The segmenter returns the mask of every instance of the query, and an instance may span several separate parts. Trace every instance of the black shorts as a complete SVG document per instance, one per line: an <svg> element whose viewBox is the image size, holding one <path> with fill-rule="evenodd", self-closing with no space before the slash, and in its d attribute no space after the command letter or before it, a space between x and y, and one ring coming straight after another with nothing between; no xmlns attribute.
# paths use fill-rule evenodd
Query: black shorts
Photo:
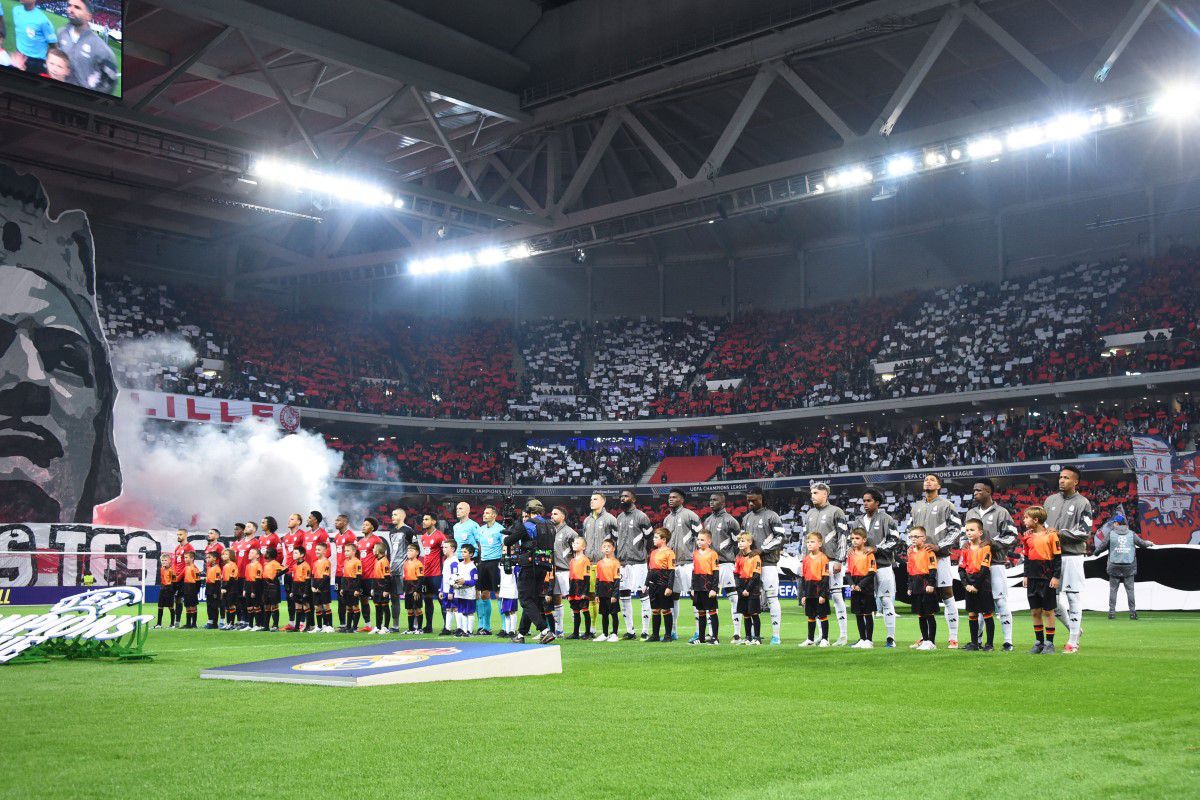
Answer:
<svg viewBox="0 0 1200 800"><path fill-rule="evenodd" d="M1055 611L1057 607L1057 590L1050 587L1049 581L1039 580L1030 580L1027 590L1027 596L1030 609L1038 609L1046 611Z"/></svg>
<svg viewBox="0 0 1200 800"><path fill-rule="evenodd" d="M390 599L390 579L372 579L371 595L375 603L380 603Z"/></svg>
<svg viewBox="0 0 1200 800"><path fill-rule="evenodd" d="M159 607L170 607L174 605L177 588L175 584L160 587L158 603Z"/></svg>
<svg viewBox="0 0 1200 800"><path fill-rule="evenodd" d="M873 614L876 610L876 603L874 593L869 591L860 590L851 592L851 613L856 614Z"/></svg>
<svg viewBox="0 0 1200 800"><path fill-rule="evenodd" d="M692 597L695 598L701 595L706 595L710 591L719 591L719 585L718 576L714 574L705 575L693 573L691 589Z"/></svg>
<svg viewBox="0 0 1200 800"><path fill-rule="evenodd" d="M426 596L433 597L438 597L442 589L442 575L434 576L422 576L422 582L423 592Z"/></svg>
<svg viewBox="0 0 1200 800"><path fill-rule="evenodd" d="M255 607L259 606L261 601L263 588L256 582L244 582L244 596L247 607Z"/></svg>
<svg viewBox="0 0 1200 800"><path fill-rule="evenodd" d="M740 590L737 594L737 610L739 614L746 615L756 615L761 613L761 592L750 592L748 596L743 596Z"/></svg>
<svg viewBox="0 0 1200 800"><path fill-rule="evenodd" d="M967 613L986 614L994 613L995 607L994 599L989 586L978 587L978 591L974 593L968 592L965 593L966 609Z"/></svg>
<svg viewBox="0 0 1200 800"><path fill-rule="evenodd" d="M206 582L205 587L206 604L211 605L219 605L222 601L222 591L220 583L216 583Z"/></svg>
<svg viewBox="0 0 1200 800"><path fill-rule="evenodd" d="M616 599L619 595L619 584L615 581L611 581L603 582L597 581L596 586L596 597L599 599Z"/></svg>
<svg viewBox="0 0 1200 800"><path fill-rule="evenodd" d="M569 581L568 596L571 598L580 598L589 595L588 579L586 577L581 579L572 579Z"/></svg>
<svg viewBox="0 0 1200 800"><path fill-rule="evenodd" d="M817 618L828 617L830 604L827 596L824 603L821 603L822 595L811 597L804 598L804 605L806 617L811 618Z"/></svg>
<svg viewBox="0 0 1200 800"><path fill-rule="evenodd" d="M422 609L422 598L419 592L410 592L406 591L404 596L405 608L409 611L420 613Z"/></svg>
<svg viewBox="0 0 1200 800"><path fill-rule="evenodd" d="M936 611L940 601L940 597L936 590L931 593L923 592L923 590L911 593L910 600L913 613L922 616L933 615Z"/></svg>
<svg viewBox="0 0 1200 800"><path fill-rule="evenodd" d="M264 604L275 606L279 604L281 599L281 591L278 583L272 581L266 585L264 593Z"/></svg>
<svg viewBox="0 0 1200 800"><path fill-rule="evenodd" d="M227 606L235 606L242 592L242 582L240 578L236 578L224 582L223 587L223 599Z"/></svg>
<svg viewBox="0 0 1200 800"><path fill-rule="evenodd" d="M477 583L476 587L478 591L491 592L498 592L500 584L500 561L498 560L480 561L477 565Z"/></svg>
<svg viewBox="0 0 1200 800"><path fill-rule="evenodd" d="M575 598L570 600L569 602L571 610L575 612L582 612L587 610L589 605L589 600L585 597L580 598Z"/></svg>
<svg viewBox="0 0 1200 800"><path fill-rule="evenodd" d="M658 585L649 587L650 606L654 610L671 610L676 599L676 595L666 595L667 585Z"/></svg>
<svg viewBox="0 0 1200 800"><path fill-rule="evenodd" d="M339 603L349 605L358 603L359 599L356 595L360 590L360 578L351 578L343 577L339 579L338 590Z"/></svg>

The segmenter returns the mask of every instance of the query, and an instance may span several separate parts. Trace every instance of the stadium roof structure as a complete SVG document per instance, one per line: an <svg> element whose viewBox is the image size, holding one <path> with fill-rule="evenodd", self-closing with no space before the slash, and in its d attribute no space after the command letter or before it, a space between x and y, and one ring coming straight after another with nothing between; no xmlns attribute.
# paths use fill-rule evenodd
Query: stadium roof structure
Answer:
<svg viewBox="0 0 1200 800"><path fill-rule="evenodd" d="M699 0L685 4L616 0L536 2L529 0L339 0L128 0L125 25L124 99L116 102L13 79L0 84L5 159L32 167L108 220L180 233L228 245L240 282L263 283L374 278L397 274L418 254L531 241L544 259L562 259L582 248L636 243L620 252L648 264L689 253L718 251L731 260L768 249L786 251L814 231L851 230L862 223L840 209L814 210L787 226L764 226L813 193L792 191L794 181L815 169L834 169L1058 113L1146 96L1172 77L1195 75L1200 44L1194 25L1170 5L1152 0ZM915 202L904 220L911 225L965 204L955 196L936 209ZM311 183L272 184L254 173L266 161ZM335 174L354 178L339 191L323 191L319 179ZM352 202L363 186L379 188L385 203ZM859 194L887 199L887 184Z"/></svg>

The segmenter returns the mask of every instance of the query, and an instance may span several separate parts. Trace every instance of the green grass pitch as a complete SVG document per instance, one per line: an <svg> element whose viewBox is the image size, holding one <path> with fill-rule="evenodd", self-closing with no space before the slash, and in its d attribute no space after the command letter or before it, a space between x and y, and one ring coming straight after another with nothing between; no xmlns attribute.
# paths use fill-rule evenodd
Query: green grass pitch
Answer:
<svg viewBox="0 0 1200 800"><path fill-rule="evenodd" d="M563 675L363 688L342 688L200 680L203 668L384 641L382 637L156 630L148 640L157 660L144 664L66 662L0 667L0 705L6 712L0 740L0 797L7 798L349 798L788 798L1093 798L1097 797L1190 798L1200 797L1200 614L1145 613L1138 622L1088 613L1080 655L1029 656L1032 631L1027 612L1016 617L1016 653L912 652L916 624L902 615L898 650L801 650L795 646L804 623L795 605L786 605L783 646L698 648L684 644L563 642Z"/></svg>

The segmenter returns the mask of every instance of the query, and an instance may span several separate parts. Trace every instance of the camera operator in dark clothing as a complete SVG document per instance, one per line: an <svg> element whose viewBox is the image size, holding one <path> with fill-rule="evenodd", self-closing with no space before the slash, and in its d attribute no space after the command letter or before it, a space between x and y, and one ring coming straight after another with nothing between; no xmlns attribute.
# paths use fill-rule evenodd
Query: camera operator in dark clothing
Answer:
<svg viewBox="0 0 1200 800"><path fill-rule="evenodd" d="M548 593L547 576L552 574L552 563L555 528L544 516L544 506L539 500L530 499L526 504L520 519L512 522L507 529L503 543L516 558L518 599L523 612L518 633L511 638L514 643L523 643L531 625L539 631L538 641L544 645L556 639L554 632L547 624L543 610L544 596Z"/></svg>

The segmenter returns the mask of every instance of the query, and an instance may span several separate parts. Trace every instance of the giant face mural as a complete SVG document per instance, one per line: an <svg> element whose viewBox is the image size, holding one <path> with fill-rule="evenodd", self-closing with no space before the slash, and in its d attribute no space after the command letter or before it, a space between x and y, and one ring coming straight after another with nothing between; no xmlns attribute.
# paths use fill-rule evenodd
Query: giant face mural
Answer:
<svg viewBox="0 0 1200 800"><path fill-rule="evenodd" d="M0 521L57 522L91 522L93 507L120 494L120 469L113 439L113 411L116 389L96 305L93 239L85 213L70 210L53 219L48 216L49 201L39 181L0 163Z"/></svg>

